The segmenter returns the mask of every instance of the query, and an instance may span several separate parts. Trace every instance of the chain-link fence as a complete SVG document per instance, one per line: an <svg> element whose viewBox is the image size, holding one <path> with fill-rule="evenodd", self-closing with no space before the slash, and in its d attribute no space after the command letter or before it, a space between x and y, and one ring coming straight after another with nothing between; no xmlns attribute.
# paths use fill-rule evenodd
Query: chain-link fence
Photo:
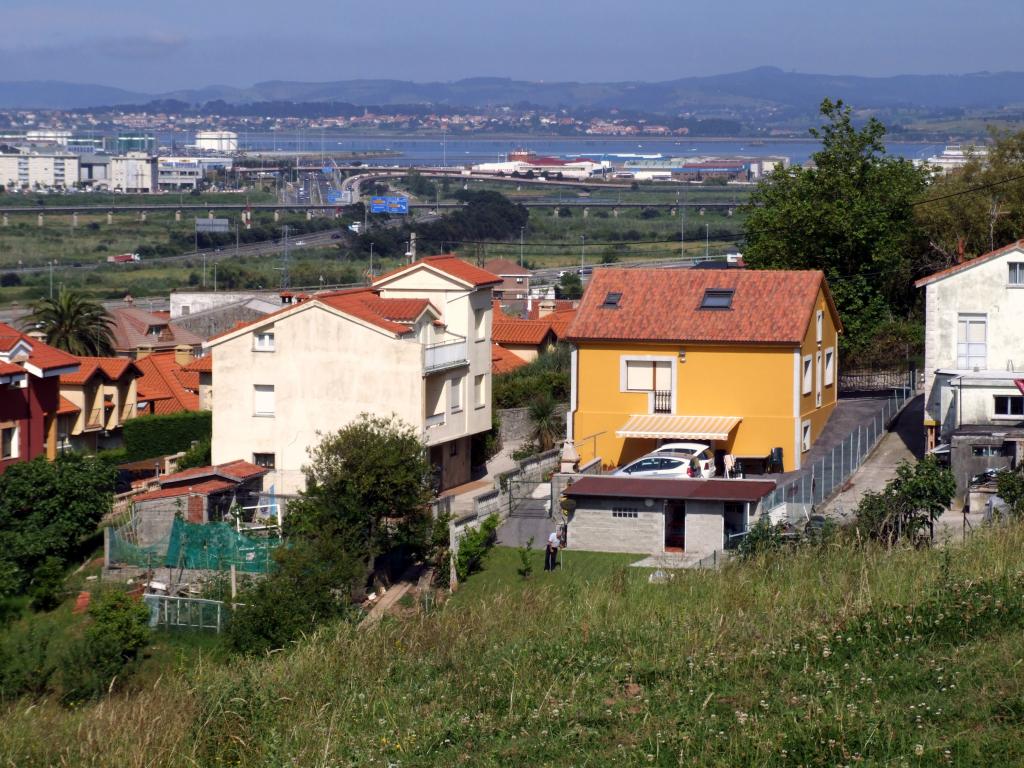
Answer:
<svg viewBox="0 0 1024 768"><path fill-rule="evenodd" d="M771 511L785 504L817 505L823 502L852 475L886 432L891 421L917 392L912 388L907 387L895 390L875 415L852 431L826 454L813 462L796 478L778 487L765 497L763 504L766 511Z"/></svg>

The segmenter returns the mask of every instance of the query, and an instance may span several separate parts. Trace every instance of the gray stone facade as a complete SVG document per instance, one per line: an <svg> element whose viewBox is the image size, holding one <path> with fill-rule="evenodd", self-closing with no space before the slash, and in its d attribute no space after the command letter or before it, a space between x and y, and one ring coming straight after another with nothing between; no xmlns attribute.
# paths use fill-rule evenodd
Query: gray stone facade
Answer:
<svg viewBox="0 0 1024 768"><path fill-rule="evenodd" d="M664 502L656 499L653 507L647 508L643 500L629 499L616 500L604 499L588 499L581 502L573 514L568 525L567 546L569 550L654 554L664 552L665 528Z"/></svg>

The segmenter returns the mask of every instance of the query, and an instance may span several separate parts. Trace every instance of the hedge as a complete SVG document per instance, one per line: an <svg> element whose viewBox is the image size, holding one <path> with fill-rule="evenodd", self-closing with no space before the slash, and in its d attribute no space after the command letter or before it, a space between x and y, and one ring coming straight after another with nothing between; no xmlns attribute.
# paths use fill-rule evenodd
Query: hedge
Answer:
<svg viewBox="0 0 1024 768"><path fill-rule="evenodd" d="M165 415L148 415L126 421L123 428L124 442L128 461L137 461L187 450L191 447L192 442L210 440L212 433L212 414L208 411L184 411Z"/></svg>

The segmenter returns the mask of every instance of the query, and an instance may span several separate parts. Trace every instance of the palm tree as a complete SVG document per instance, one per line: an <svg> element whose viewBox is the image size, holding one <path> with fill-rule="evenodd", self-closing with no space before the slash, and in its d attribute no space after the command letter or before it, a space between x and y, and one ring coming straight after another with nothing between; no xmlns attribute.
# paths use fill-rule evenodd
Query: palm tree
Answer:
<svg viewBox="0 0 1024 768"><path fill-rule="evenodd" d="M87 356L113 355L114 351L112 331L113 320L102 305L84 298L80 293L61 289L57 297L43 298L34 303L31 313L22 322L25 329L36 329L44 334L46 343L74 355Z"/></svg>
<svg viewBox="0 0 1024 768"><path fill-rule="evenodd" d="M553 448L556 437L560 431L559 420L554 399L549 393L543 393L537 397L530 403L528 413L532 428L532 437L535 441L540 452L544 452Z"/></svg>

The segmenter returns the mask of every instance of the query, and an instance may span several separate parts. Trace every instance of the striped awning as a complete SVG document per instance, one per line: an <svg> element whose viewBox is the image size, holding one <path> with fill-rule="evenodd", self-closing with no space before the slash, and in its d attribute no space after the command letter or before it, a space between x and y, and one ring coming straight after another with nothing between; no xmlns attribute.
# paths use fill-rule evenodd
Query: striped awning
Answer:
<svg viewBox="0 0 1024 768"><path fill-rule="evenodd" d="M623 427L615 432L621 438L689 439L706 440L727 440L730 433L741 420L741 417L727 416L707 416L660 414L632 414Z"/></svg>

